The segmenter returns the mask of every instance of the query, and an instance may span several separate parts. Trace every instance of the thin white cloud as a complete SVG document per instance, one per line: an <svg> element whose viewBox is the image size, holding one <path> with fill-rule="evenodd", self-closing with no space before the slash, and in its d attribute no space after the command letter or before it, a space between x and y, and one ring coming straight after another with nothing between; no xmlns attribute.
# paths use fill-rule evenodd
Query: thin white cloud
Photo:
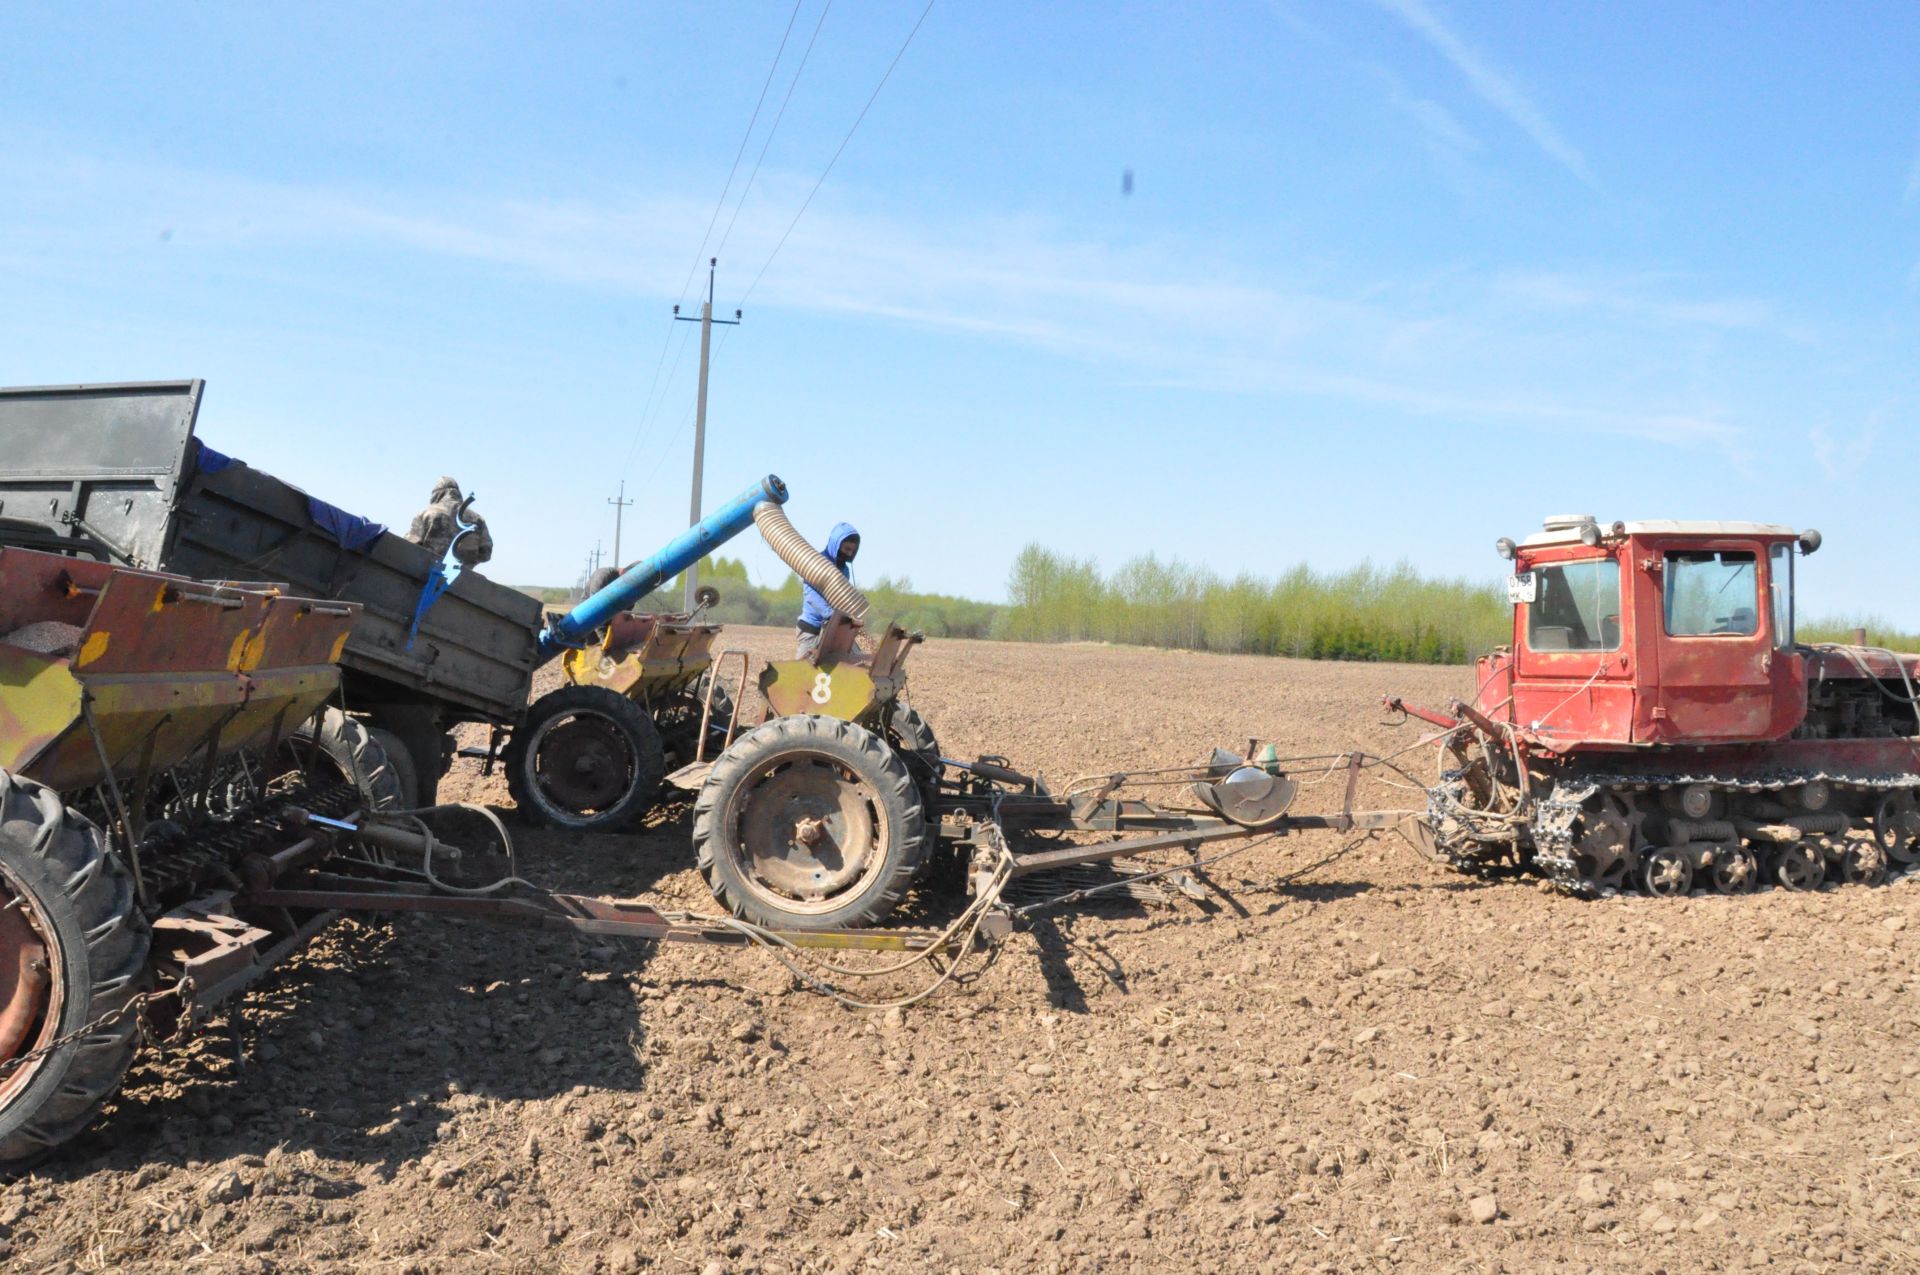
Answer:
<svg viewBox="0 0 1920 1275"><path fill-rule="evenodd" d="M1528 135L1537 146L1583 183L1597 188L1598 183L1586 160L1508 74L1464 42L1423 0L1374 0L1379 5L1402 20L1436 49L1465 79L1477 95Z"/></svg>
<svg viewBox="0 0 1920 1275"><path fill-rule="evenodd" d="M838 201L816 206L768 271L751 304L903 323L1032 348L1112 369L1115 379L1294 400L1312 398L1462 427L1624 434L1679 447L1738 447L1739 414L1699 401L1692 368L1676 368L1670 355L1676 333L1737 327L1778 338L1763 303L1672 296L1674 282L1656 275L1596 276L1455 268L1425 276L1303 281L1264 276L1227 257L1208 261L1183 242L1103 242L1038 219L867 213ZM267 295L301 288L330 301L316 316L360 304L338 290L350 280L370 292L419 288L422 272L456 266L569 289L671 301L688 264L677 246L696 241L708 209L697 201L650 193L536 201L298 186L150 165L136 167L0 155L0 185L60 193L32 210L0 210L0 256L97 283L142 270L243 277ZM749 209L735 229L737 268L723 271L722 306L729 306L785 229L784 209L805 193L805 179L763 174L765 214ZM1203 325L1169 324L1168 315L1207 315Z"/></svg>
<svg viewBox="0 0 1920 1275"><path fill-rule="evenodd" d="M1739 298L1677 298L1661 294L1660 288L1671 281L1657 275L1589 276L1537 271L1515 271L1498 274L1494 285L1507 295L1547 309L1598 310L1656 319L1673 325L1734 329L1778 329L1778 317L1774 307L1762 301Z"/></svg>
<svg viewBox="0 0 1920 1275"><path fill-rule="evenodd" d="M1482 143L1455 115L1440 104L1411 90L1400 77L1384 66L1370 63L1366 68L1378 82L1386 103L1413 122L1430 156L1444 164L1455 164L1483 149Z"/></svg>
<svg viewBox="0 0 1920 1275"><path fill-rule="evenodd" d="M1874 451L1881 433L1883 414L1875 411L1860 429L1847 438L1837 438L1824 427L1816 426L1808 432L1816 462L1829 480L1840 480L1857 472L1867 463Z"/></svg>

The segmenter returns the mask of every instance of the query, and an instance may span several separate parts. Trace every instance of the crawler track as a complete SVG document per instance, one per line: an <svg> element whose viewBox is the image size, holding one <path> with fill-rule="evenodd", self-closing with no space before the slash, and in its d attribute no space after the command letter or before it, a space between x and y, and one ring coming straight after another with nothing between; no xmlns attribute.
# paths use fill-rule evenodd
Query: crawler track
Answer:
<svg viewBox="0 0 1920 1275"><path fill-rule="evenodd" d="M1442 859L1465 874L1485 875L1531 868L1567 894L1594 899L1632 890L1659 895L1683 895L1697 889L1739 894L1766 883L1807 890L1830 880L1873 885L1920 859L1902 814L1911 811L1920 776L1784 771L1759 776L1701 772L1587 774L1559 779L1539 799L1514 801L1512 810L1480 808L1464 772L1451 771L1429 792L1429 815Z"/></svg>

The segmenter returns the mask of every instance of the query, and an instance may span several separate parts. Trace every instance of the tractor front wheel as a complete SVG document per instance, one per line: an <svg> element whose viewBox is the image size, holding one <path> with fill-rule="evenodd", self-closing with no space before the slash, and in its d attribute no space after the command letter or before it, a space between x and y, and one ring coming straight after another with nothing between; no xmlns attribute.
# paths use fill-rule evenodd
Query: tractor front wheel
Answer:
<svg viewBox="0 0 1920 1275"><path fill-rule="evenodd" d="M698 864L717 900L739 917L773 929L822 930L874 924L889 916L910 885L925 855L927 839L921 794L902 759L876 735L854 723L816 715L781 717L739 737L717 760L695 804L694 840Z"/></svg>
<svg viewBox="0 0 1920 1275"><path fill-rule="evenodd" d="M128 1007L146 984L150 934L136 905L131 877L94 825L65 808L55 791L0 771L0 1173L22 1167L81 1132L120 1085L134 1053L138 1025Z"/></svg>
<svg viewBox="0 0 1920 1275"><path fill-rule="evenodd" d="M509 789L522 814L537 825L596 832L617 832L632 826L654 805L666 772L661 736L645 709L627 697L599 686L565 686L534 702L524 723L515 729L504 756Z"/></svg>

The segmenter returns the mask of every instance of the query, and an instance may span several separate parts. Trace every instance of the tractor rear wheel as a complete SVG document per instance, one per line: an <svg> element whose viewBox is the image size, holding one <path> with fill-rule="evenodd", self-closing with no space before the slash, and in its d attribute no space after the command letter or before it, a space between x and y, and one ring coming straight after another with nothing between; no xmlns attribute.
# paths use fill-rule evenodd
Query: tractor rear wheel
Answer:
<svg viewBox="0 0 1920 1275"><path fill-rule="evenodd" d="M605 687L569 685L548 694L533 704L524 723L515 729L504 756L509 790L523 815L537 825L597 832L617 832L634 824L654 805L666 772L662 738L644 707Z"/></svg>
<svg viewBox="0 0 1920 1275"><path fill-rule="evenodd" d="M150 932L136 905L131 877L92 823L65 808L55 791L0 771L0 1171L20 1168L79 1133L120 1085L136 1046L136 1014L125 1011L146 984Z"/></svg>
<svg viewBox="0 0 1920 1275"><path fill-rule="evenodd" d="M878 923L891 913L916 875L926 851L927 835L920 792L902 759L873 733L853 723L815 714L779 718L741 736L716 762L696 800L694 834L697 862L716 899L738 916L771 929L824 930Z"/></svg>

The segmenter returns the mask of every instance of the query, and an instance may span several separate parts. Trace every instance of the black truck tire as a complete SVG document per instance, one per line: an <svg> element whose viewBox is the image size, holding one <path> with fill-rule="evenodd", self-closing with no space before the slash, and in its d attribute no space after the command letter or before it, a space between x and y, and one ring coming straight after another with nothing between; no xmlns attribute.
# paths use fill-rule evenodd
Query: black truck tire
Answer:
<svg viewBox="0 0 1920 1275"><path fill-rule="evenodd" d="M37 1015L27 1026L25 1039L6 1053L16 1060L97 1022L96 1027L33 1061L0 1072L0 1172L21 1168L78 1134L118 1088L130 1064L137 1041L136 1013L122 1013L147 984L150 930L137 906L131 876L92 823L66 808L55 791L0 771L0 906L19 904L0 915L0 958L25 964L25 943L45 948L48 979L44 994L36 994L14 970L0 971L0 1020L12 1009Z"/></svg>
<svg viewBox="0 0 1920 1275"><path fill-rule="evenodd" d="M369 727L331 706L320 715L317 728L312 718L301 724L293 734L296 756L303 746L316 746L344 780L353 784L371 809L379 810L403 809L412 806L414 787L408 784L400 767L411 762L395 763Z"/></svg>
<svg viewBox="0 0 1920 1275"><path fill-rule="evenodd" d="M679 764L691 763L697 750L702 716L706 708L707 687L714 674L709 668L691 687L655 707L653 716L665 751ZM714 685L707 733L708 739L706 757L713 758L724 747L726 734L733 715L733 699L726 685Z"/></svg>
<svg viewBox="0 0 1920 1275"><path fill-rule="evenodd" d="M402 800L397 808L412 809L431 805L433 800L422 792L419 769L409 747L400 735L384 727L366 727L370 741L380 748L399 785Z"/></svg>
<svg viewBox="0 0 1920 1275"><path fill-rule="evenodd" d="M638 822L654 806L666 773L663 745L655 723L641 705L605 687L569 685L547 694L533 704L524 722L515 729L503 756L509 789L523 817L536 825L594 832L619 832Z"/></svg>
<svg viewBox="0 0 1920 1275"><path fill-rule="evenodd" d="M926 853L927 837L921 794L901 758L883 740L856 724L815 714L777 718L739 737L716 762L696 800L693 838L699 867L716 899L737 916L772 929L827 930L878 923L892 912L913 881Z"/></svg>

